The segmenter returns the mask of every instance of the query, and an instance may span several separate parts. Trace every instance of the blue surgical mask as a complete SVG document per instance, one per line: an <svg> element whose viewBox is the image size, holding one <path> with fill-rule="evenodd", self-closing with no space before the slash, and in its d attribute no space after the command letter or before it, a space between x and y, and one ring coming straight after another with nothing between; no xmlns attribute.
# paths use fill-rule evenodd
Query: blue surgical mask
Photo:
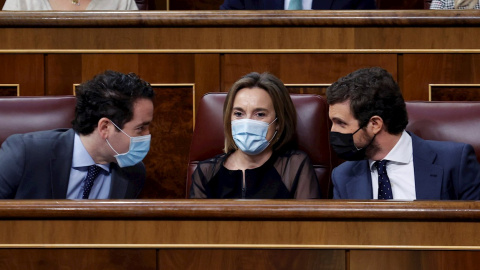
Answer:
<svg viewBox="0 0 480 270"><path fill-rule="evenodd" d="M150 148L151 134L142 136L132 137L127 134L114 123L111 123L124 134L130 138L130 143L129 150L125 153L119 154L111 145L106 138L107 145L108 144L112 150L116 153L115 157L119 166L122 167L126 167L133 166L141 162L147 154Z"/></svg>
<svg viewBox="0 0 480 270"><path fill-rule="evenodd" d="M266 140L266 136L268 131L269 124L270 125L278 119L276 117L270 124L262 121L253 120L249 119L245 119L235 120L231 122L232 130L232 135L236 145L240 150L249 155L256 155L260 153L266 149L272 140L276 136L277 130L269 141Z"/></svg>

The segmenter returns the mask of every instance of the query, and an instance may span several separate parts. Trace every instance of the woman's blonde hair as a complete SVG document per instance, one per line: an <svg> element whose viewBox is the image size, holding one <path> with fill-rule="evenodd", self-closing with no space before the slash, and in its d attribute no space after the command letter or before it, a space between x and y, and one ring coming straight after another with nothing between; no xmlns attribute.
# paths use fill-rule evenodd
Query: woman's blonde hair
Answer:
<svg viewBox="0 0 480 270"><path fill-rule="evenodd" d="M246 75L233 84L228 93L223 108L225 142L224 149L225 153L238 149L233 139L231 127L231 118L235 96L241 89L257 87L266 91L272 100L276 115L277 130L277 134L272 142L273 151L280 151L292 146L295 142L296 122L297 119L296 110L287 89L281 80L269 73L261 73L253 72Z"/></svg>

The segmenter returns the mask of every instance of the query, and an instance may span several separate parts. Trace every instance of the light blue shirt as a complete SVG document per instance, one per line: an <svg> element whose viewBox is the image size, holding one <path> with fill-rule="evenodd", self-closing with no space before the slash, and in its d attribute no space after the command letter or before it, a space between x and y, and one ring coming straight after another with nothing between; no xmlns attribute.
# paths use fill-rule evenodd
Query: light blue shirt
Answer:
<svg viewBox="0 0 480 270"><path fill-rule="evenodd" d="M87 175L88 167L95 164L94 161L85 148L80 139L79 135L75 132L72 164L66 198L69 199L82 199L85 179ZM111 180L110 164L96 164L103 169L99 174L95 180L93 186L89 195L89 199L108 199L110 194Z"/></svg>

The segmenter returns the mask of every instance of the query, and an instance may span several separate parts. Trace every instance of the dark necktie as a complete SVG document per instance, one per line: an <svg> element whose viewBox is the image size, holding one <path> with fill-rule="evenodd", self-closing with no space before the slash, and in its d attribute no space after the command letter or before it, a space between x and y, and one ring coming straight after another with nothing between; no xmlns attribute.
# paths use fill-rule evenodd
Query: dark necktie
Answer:
<svg viewBox="0 0 480 270"><path fill-rule="evenodd" d="M386 164L389 160L383 160L375 162L375 165L377 169L378 175L378 199L393 199L393 193L392 195L391 185L386 169Z"/></svg>
<svg viewBox="0 0 480 270"><path fill-rule="evenodd" d="M88 167L88 171L87 176L84 181L84 189L82 199L88 199L89 195L94 183L94 181L102 169L99 167L95 165L92 165Z"/></svg>

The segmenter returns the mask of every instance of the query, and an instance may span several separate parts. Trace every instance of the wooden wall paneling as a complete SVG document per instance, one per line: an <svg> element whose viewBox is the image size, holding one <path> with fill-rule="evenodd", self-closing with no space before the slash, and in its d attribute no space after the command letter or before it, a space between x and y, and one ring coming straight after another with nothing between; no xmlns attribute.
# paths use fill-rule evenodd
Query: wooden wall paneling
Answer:
<svg viewBox="0 0 480 270"><path fill-rule="evenodd" d="M156 10L167 10L167 2L169 2L169 0L155 0L154 3L155 1L155 6Z"/></svg>
<svg viewBox="0 0 480 270"><path fill-rule="evenodd" d="M429 84L480 84L480 54L472 54L466 53L464 54L405 54L403 57L403 70L404 78L402 90L405 100L429 100Z"/></svg>
<svg viewBox="0 0 480 270"><path fill-rule="evenodd" d="M466 84L455 84L441 85L431 84L429 88L430 88L430 100L433 101L480 101L480 84L472 84L474 85Z"/></svg>
<svg viewBox="0 0 480 270"><path fill-rule="evenodd" d="M151 22L139 15L138 19L143 21L137 22L131 18L137 27L121 27L114 28L100 27L64 28L0 28L0 35L5 37L5 41L0 44L0 50L18 50L22 49L49 50L55 49L68 50L95 49L118 50L141 49L162 50L214 50L218 49L233 50L310 50L378 50L383 49L387 50L462 49L478 49L479 45L475 38L480 35L480 27L429 27L425 26L409 27L391 27L391 24L383 27L359 26L348 26L337 27L326 25L295 26L271 25L270 27L241 24L241 17L238 21L238 27L230 26L231 22L215 22L223 26L194 27L190 25L180 27L169 26L168 21L155 27L155 21ZM138 27L141 23L146 23L150 27ZM194 14L184 14L184 18L188 18ZM162 21L157 17L152 16L152 20ZM338 21L346 21L338 17ZM216 24L208 21L203 23ZM164 14L151 13L160 16ZM177 22L181 26L183 22ZM203 19L208 16L203 15Z"/></svg>
<svg viewBox="0 0 480 270"><path fill-rule="evenodd" d="M154 119L150 129L152 136L151 148L144 162L147 169L147 179L140 198L144 199L149 198L185 198L185 190L189 148L193 130L193 102L194 86L154 86L155 94L155 103Z"/></svg>
<svg viewBox="0 0 480 270"><path fill-rule="evenodd" d="M147 168L147 182L140 198L185 198L185 191L188 156L194 123L194 106L205 93L220 90L220 81L219 54L201 54L197 55L189 54L168 54L166 55L141 55L141 73L143 77L153 83L156 94L154 123L152 123L151 132L153 137L151 149L145 161Z"/></svg>
<svg viewBox="0 0 480 270"><path fill-rule="evenodd" d="M480 262L480 251L430 251L426 250L408 251L401 251L397 250L393 251L383 250L351 250L350 255L351 265L349 270L379 270L383 269L400 270L408 269L411 270L436 270L459 269L472 270L477 269Z"/></svg>
<svg viewBox="0 0 480 270"><path fill-rule="evenodd" d="M374 49L378 48L401 49L435 49L439 50L446 49L463 49L465 50L478 48L477 37L479 33L479 28L465 26L461 27L425 27L420 25L416 27L361 27L355 28L354 37L355 43L355 48L360 49Z"/></svg>
<svg viewBox="0 0 480 270"><path fill-rule="evenodd" d="M44 74L44 59L43 54L0 54L0 84L19 84L20 90L20 95L25 96L40 96L45 95Z"/></svg>
<svg viewBox="0 0 480 270"><path fill-rule="evenodd" d="M144 79L152 84L156 93L154 119L150 129L152 136L151 149L144 162L147 168L147 180L140 197L144 199L149 198L185 198L185 175L187 170L188 154L193 128L193 103L195 86L195 56L191 54L139 54L139 75Z"/></svg>
<svg viewBox="0 0 480 270"><path fill-rule="evenodd" d="M195 68L194 70L195 56L192 54L138 54L138 74L145 80L153 84L172 84L177 83L184 84L188 83L190 84L195 82Z"/></svg>
<svg viewBox="0 0 480 270"><path fill-rule="evenodd" d="M2 269L15 270L59 270L68 269L103 270L119 270L123 269L128 270L132 269L145 270L156 270L156 253L155 249L0 249L0 264Z"/></svg>
<svg viewBox="0 0 480 270"><path fill-rule="evenodd" d="M253 50L270 49L354 49L358 29L351 27L235 27L228 26L214 27L172 27L161 25L157 27L128 27L108 28L104 27L62 28L0 28L0 36L5 36L5 42L0 43L0 50L13 50L26 49L49 50L55 49L59 50L104 49L114 50L141 49L157 50L162 49L169 50L176 49L181 50L249 49ZM393 32L389 35L401 35L401 33ZM369 31L361 33L370 36ZM194 16L192 13L186 16ZM370 39L376 39L373 35Z"/></svg>
<svg viewBox="0 0 480 270"><path fill-rule="evenodd" d="M421 10L407 11L358 12L354 11L240 11L220 12L216 11L194 12L142 12L126 13L121 16L116 12L101 12L97 13L81 12L72 13L44 12L0 12L0 35L3 39L0 45L0 50L50 50L61 49L94 50L160 49L173 50L213 50L217 49L236 50L264 50L269 49L290 50L327 50L348 49L355 50L368 49L376 51L381 50L426 50L431 49L468 50L479 49L480 45L477 41L480 31L475 11L438 11L434 12Z"/></svg>
<svg viewBox="0 0 480 270"><path fill-rule="evenodd" d="M19 96L20 92L20 85L18 84L0 84L0 97L7 96Z"/></svg>
<svg viewBox="0 0 480 270"><path fill-rule="evenodd" d="M15 246L28 245L40 246L86 245L91 247L100 244L121 247L132 245L139 247L150 245L198 248L258 248L267 247L299 248L339 248L348 249L360 246L367 248L395 249L401 247L405 249L432 248L459 249L472 246L479 247L479 224L474 222L454 221L443 222L370 220L340 221L321 220L317 221L292 221L264 220L257 214L257 220L226 220L219 217L202 220L200 216L195 220L185 220L178 212L177 217L168 219L153 215L144 216L144 220L135 220L101 219L65 220L0 220L0 237L2 245L10 244ZM149 207L162 207L159 205L153 205ZM227 215L230 213L226 212L218 215ZM185 211L187 215L192 212ZM336 210L342 213L346 211ZM377 208L371 207L373 211Z"/></svg>
<svg viewBox="0 0 480 270"><path fill-rule="evenodd" d="M35 200L5 200L0 206L0 248L37 246L48 248L63 247L123 247L127 246L139 248L214 248L261 249L266 248L297 249L367 249L394 250L414 249L477 250L480 245L480 212L478 202L431 201L395 202L314 200L299 203L294 200L138 200L115 201Z"/></svg>
<svg viewBox="0 0 480 270"><path fill-rule="evenodd" d="M231 249L227 250L217 249L159 249L158 262L159 269L166 270L182 270L186 269L193 270L199 269L220 270L228 269L233 270L248 270L252 269L261 270L277 269L294 270L306 270L310 269L321 270L345 270L345 251L341 250L299 250L291 249L287 250L257 249Z"/></svg>
<svg viewBox="0 0 480 270"><path fill-rule="evenodd" d="M301 94L313 94L320 95L324 97L326 97L326 90L330 84L325 84L313 85L315 84L309 85L307 84L303 85L287 84L286 86L290 93Z"/></svg>
<svg viewBox="0 0 480 270"><path fill-rule="evenodd" d="M221 75L220 54L196 54L195 57L195 107L197 110L200 99L207 93L210 92L216 92L221 91L220 83Z"/></svg>
<svg viewBox="0 0 480 270"><path fill-rule="evenodd" d="M118 71L124 73L128 73L133 72L138 75L139 69L139 54L81 54L82 82L92 79L96 74L102 73L106 70L111 70Z"/></svg>
<svg viewBox="0 0 480 270"><path fill-rule="evenodd" d="M339 78L360 68L378 66L385 68L396 78L397 74L396 54L291 54L226 54L224 58L224 63L222 69L223 83L222 90L228 89L237 80L242 76L253 71L260 72L269 72L280 78L286 84L330 84L334 82Z"/></svg>
<svg viewBox="0 0 480 270"><path fill-rule="evenodd" d="M78 84L82 82L82 54L45 54L45 73L46 95L73 95L73 85Z"/></svg>

